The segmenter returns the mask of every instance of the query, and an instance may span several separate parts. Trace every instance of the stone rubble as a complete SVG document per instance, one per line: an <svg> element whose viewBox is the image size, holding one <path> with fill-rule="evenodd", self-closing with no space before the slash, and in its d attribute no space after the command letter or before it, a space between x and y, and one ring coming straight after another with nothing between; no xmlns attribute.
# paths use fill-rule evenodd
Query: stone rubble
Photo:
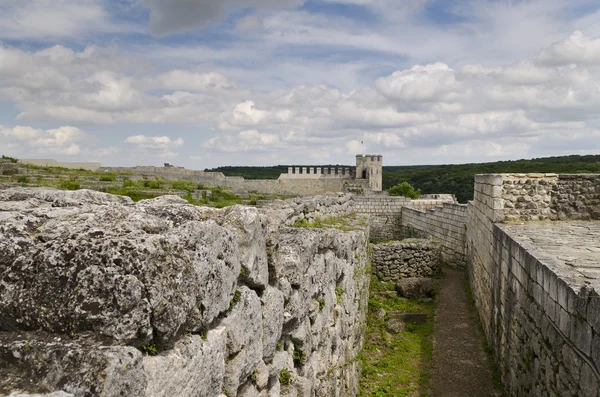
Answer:
<svg viewBox="0 0 600 397"><path fill-rule="evenodd" d="M441 270L441 247L430 240L424 239L411 239L391 243L377 244L372 245L373 261L373 270L376 276L381 280L387 282L394 282L404 278L415 277L427 277L432 278L438 276Z"/></svg>

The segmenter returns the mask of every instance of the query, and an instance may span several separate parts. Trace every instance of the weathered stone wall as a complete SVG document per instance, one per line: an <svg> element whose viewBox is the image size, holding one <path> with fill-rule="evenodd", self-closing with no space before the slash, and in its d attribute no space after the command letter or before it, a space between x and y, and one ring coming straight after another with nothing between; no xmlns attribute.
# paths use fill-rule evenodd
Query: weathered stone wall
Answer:
<svg viewBox="0 0 600 397"><path fill-rule="evenodd" d="M583 174L571 175L559 174L557 184L553 191L552 200L552 208L554 217L562 220L567 219L589 219L600 220L600 174Z"/></svg>
<svg viewBox="0 0 600 397"><path fill-rule="evenodd" d="M453 266L465 267L467 262L466 238L468 218L467 217L467 205L451 203L443 203L442 206L423 211L410 208L404 208L402 214L402 225L403 235L408 238L412 237L427 238L434 239L441 246L442 257L443 261Z"/></svg>
<svg viewBox="0 0 600 397"><path fill-rule="evenodd" d="M563 175L551 174L502 174L500 201L497 208L503 208L506 221L535 220L600 219L600 175L594 174L590 175L582 174Z"/></svg>
<svg viewBox="0 0 600 397"><path fill-rule="evenodd" d="M441 248L430 240L412 239L397 242L390 244L372 244L372 262L374 274L381 280L387 282L395 282L403 278L414 277L425 277L432 278L437 276L441 270Z"/></svg>
<svg viewBox="0 0 600 397"><path fill-rule="evenodd" d="M277 180L247 180L242 177L234 177L226 176L220 172L207 172L174 167L174 168L140 166L136 167L102 167L100 171L138 174L150 177L160 177L169 180L185 180L210 185L228 187L235 191L256 191L269 194L274 194L300 196L311 196L344 191L344 183L350 179L336 175L321 175L317 178L297 178L288 178L287 175Z"/></svg>
<svg viewBox="0 0 600 397"><path fill-rule="evenodd" d="M581 274L574 276L571 270L578 258L569 259L567 249L555 249L558 253L553 256L541 251L526 237L532 233L529 229L517 229L523 225L496 224L505 220L551 218L558 215L552 211L552 205L524 206L517 208L506 207L506 202L552 204L556 185L560 186L561 177L550 175L517 176L513 175L476 175L474 199L468 206L468 228L467 237L470 281L476 306L487 339L494 353L507 395L514 396L598 396L600 376L600 351L594 347L594 340L600 341L600 300L597 293L598 287L590 284L590 278ZM560 245L561 236L571 235L565 228L540 244L547 246ZM580 228L582 240L594 223ZM559 266L555 261L561 254L567 256L564 263ZM575 233L569 246L578 245L578 239ZM533 225L542 230L551 229L551 225ZM587 180L577 176L576 181Z"/></svg>
<svg viewBox="0 0 600 397"><path fill-rule="evenodd" d="M354 396L358 393L359 353L362 347L369 285L366 231L343 232L335 229L299 229L286 226L294 217L313 216L329 206L339 213L346 211L347 197L332 197L301 200L264 209L237 206L221 209L193 206L173 195L134 203L128 198L84 190L69 192L40 188L32 189L8 189L0 191L0 349L0 391L47 392L60 389L72 395L123 396Z"/></svg>
<svg viewBox="0 0 600 397"><path fill-rule="evenodd" d="M26 164L44 167L59 167L71 169L83 169L93 171L95 171L101 168L101 164L97 162L60 162L53 159L22 159L18 161L22 164Z"/></svg>
<svg viewBox="0 0 600 397"><path fill-rule="evenodd" d="M385 241L400 240L404 238L402 227L402 214L404 208L411 208L423 210L432 208L445 202L449 198L444 196L440 199L426 199L412 200L405 197L393 196L354 196L355 211L360 214L369 216L371 238L376 241Z"/></svg>
<svg viewBox="0 0 600 397"><path fill-rule="evenodd" d="M537 238L535 228L542 230L552 237L545 243L552 243L553 236L549 226L537 225L523 230L521 225L505 225L499 224L494 226L493 241L493 256L495 260L492 287L487 296L477 296L475 301L488 300L491 311L482 320L489 323L489 340L495 354L505 389L509 396L567 396L596 397L600 391L600 296L596 293L599 287L584 283L580 275L557 262L530 243ZM525 231L525 239L519 235Z"/></svg>

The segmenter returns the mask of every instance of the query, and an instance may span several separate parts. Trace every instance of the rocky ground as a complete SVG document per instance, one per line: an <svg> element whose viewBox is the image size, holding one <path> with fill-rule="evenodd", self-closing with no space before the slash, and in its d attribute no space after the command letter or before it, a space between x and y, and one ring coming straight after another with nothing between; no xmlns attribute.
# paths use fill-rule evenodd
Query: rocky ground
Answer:
<svg viewBox="0 0 600 397"><path fill-rule="evenodd" d="M167 180L156 177L150 177L127 173L105 172L97 172L80 169L69 169L57 167L44 167L19 164L16 159L2 157L0 161L0 189L15 187L48 187L66 190L74 190L85 189L127 196L136 201L153 198L165 195L178 195L193 204L210 206L221 208L237 204L250 205L257 205L266 200L271 200L283 197L255 192L233 192L225 188L200 184L188 181Z"/></svg>

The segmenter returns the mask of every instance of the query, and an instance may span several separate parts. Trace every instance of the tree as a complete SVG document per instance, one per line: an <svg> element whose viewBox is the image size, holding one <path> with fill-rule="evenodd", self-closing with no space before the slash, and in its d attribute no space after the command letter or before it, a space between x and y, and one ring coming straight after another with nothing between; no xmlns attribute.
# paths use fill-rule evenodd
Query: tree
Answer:
<svg viewBox="0 0 600 397"><path fill-rule="evenodd" d="M420 196L420 189L415 190L413 186L406 181L392 187L388 191L389 195L394 196L402 196L413 199L418 199Z"/></svg>

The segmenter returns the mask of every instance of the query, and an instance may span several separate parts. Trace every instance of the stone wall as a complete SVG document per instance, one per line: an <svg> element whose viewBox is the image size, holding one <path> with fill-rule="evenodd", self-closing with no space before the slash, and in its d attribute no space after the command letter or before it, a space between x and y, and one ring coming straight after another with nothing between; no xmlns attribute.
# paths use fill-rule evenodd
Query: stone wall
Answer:
<svg viewBox="0 0 600 397"><path fill-rule="evenodd" d="M535 228L547 231L553 226L538 225L522 230L522 225L494 225L493 240L493 250L494 264L491 288L485 296L476 296L476 302L487 300L491 311L481 320L489 323L488 339L493 349L507 396L564 396L597 397L600 391L600 298L597 293L599 287L584 283L579 275L569 270L570 266L563 266L529 241L536 239ZM551 239L544 243L552 243L553 235L550 230ZM525 239L519 235L525 231Z"/></svg>
<svg viewBox="0 0 600 397"><path fill-rule="evenodd" d="M403 278L414 277L425 277L432 278L437 276L441 270L441 251L440 246L429 240L410 239L390 244L372 244L372 262L374 274L381 280L387 282L395 282Z"/></svg>
<svg viewBox="0 0 600 397"><path fill-rule="evenodd" d="M501 188L500 196L501 200L498 204L498 208L504 209L505 221L535 220L600 219L600 175L572 174L561 175L553 174L501 174L500 178Z"/></svg>
<svg viewBox="0 0 600 397"><path fill-rule="evenodd" d="M210 185L227 187L235 191L255 191L270 194L301 196L311 196L344 191L344 184L350 179L336 175L313 175L309 178L289 178L286 173L276 180L247 180L242 177L225 176L222 172L207 172L174 167L170 168L160 167L139 166L137 167L102 167L100 171L138 174L150 177L158 177L170 180L185 180Z"/></svg>
<svg viewBox="0 0 600 397"><path fill-rule="evenodd" d="M589 219L600 220L600 175L596 174L583 174L571 175L559 174L556 187L553 191L552 200L552 207L554 217L562 220L567 219Z"/></svg>
<svg viewBox="0 0 600 397"><path fill-rule="evenodd" d="M476 306L487 340L493 351L507 396L598 396L600 384L600 350L594 346L600 346L600 299L596 291L600 289L593 272L586 275L587 268L597 266L599 248L597 242L600 229L596 223L582 224L578 231L571 230L569 221L553 224L502 224L498 221L557 218L560 212L553 203L565 180L578 185L589 180L587 176L513 175L476 175L475 180L475 195L467 210L468 222L467 238L470 282ZM590 263L583 266L584 270L575 272L578 260L585 260L587 254ZM582 255L571 257L568 251L580 245ZM507 201L522 206L506 206ZM538 207L524 205L537 202ZM578 210L577 214L590 213Z"/></svg>
<svg viewBox="0 0 600 397"><path fill-rule="evenodd" d="M411 208L423 210L433 208L449 199L445 196L440 199L436 199L412 200L405 197L395 196L354 196L355 211L360 214L365 215L369 217L371 238L376 241L385 241L400 240L404 238L402 227L402 214L404 208Z"/></svg>
<svg viewBox="0 0 600 397"><path fill-rule="evenodd" d="M443 203L441 207L437 207L424 211L411 208L404 208L402 212L402 234L407 238L411 237L430 238L437 242L441 246L442 260L450 265L462 267L466 266L467 259L466 240L468 218L467 215L467 205L451 203Z"/></svg>
<svg viewBox="0 0 600 397"><path fill-rule="evenodd" d="M285 226L294 218L325 213L324 206L339 214L347 209L348 197L330 197L281 203L265 209L237 206L221 209L193 206L173 195L133 203L130 198L83 190L70 192L43 188L28 189L20 188L0 191L0 322L0 391L48 392L60 389L72 395L123 396L357 396L360 367L358 356L362 348L369 283L366 231L343 232L335 229L302 229Z"/></svg>
<svg viewBox="0 0 600 397"><path fill-rule="evenodd" d="M53 159L22 159L18 161L23 164L33 165L37 166L46 167L59 167L71 169L83 169L91 171L95 171L99 170L103 166L97 162L59 162Z"/></svg>

